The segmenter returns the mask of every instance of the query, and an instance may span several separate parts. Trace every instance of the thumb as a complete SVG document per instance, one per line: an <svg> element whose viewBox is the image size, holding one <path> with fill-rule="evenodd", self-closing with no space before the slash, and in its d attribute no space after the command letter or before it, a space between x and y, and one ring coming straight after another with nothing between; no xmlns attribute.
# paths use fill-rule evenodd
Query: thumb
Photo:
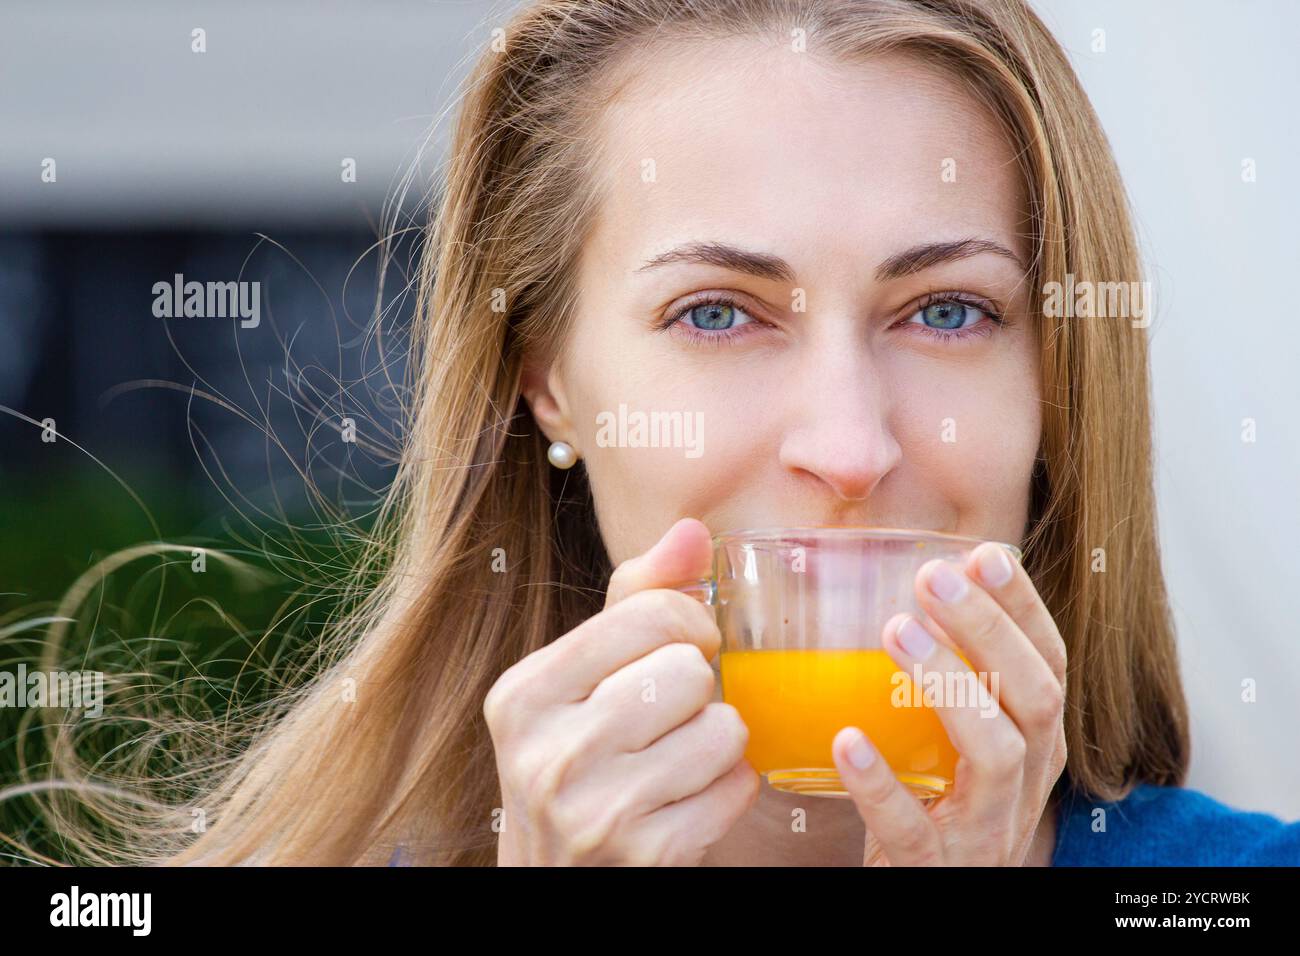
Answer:
<svg viewBox="0 0 1300 956"><path fill-rule="evenodd" d="M613 572L607 590L605 604L606 608L636 592L653 588L670 587L687 583L708 575L712 569L712 542L709 530L701 521L693 518L682 518L673 525L654 546L639 556L624 561Z"/></svg>

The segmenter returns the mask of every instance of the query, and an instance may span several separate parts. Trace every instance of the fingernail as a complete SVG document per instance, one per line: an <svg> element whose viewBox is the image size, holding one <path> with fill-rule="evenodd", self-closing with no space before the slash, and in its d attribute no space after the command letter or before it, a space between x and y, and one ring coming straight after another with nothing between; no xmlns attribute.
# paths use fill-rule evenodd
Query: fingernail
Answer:
<svg viewBox="0 0 1300 956"><path fill-rule="evenodd" d="M934 646L934 640L922 625L914 618L909 616L901 623L897 633L899 643L907 653L917 661L923 661L928 657Z"/></svg>
<svg viewBox="0 0 1300 956"><path fill-rule="evenodd" d="M935 596L946 603L953 603L961 599L967 593L968 587L964 574L960 573L949 563L942 561L931 570L928 582L929 588Z"/></svg>
<svg viewBox="0 0 1300 956"><path fill-rule="evenodd" d="M853 739L847 749L847 756L851 764L858 770L864 770L871 766L876 758L876 753L863 734L855 729Z"/></svg>
<svg viewBox="0 0 1300 956"><path fill-rule="evenodd" d="M1011 562L1006 550L1000 546L991 546L985 548L977 562L979 574L984 583L992 587L1000 587L1010 581L1013 573Z"/></svg>

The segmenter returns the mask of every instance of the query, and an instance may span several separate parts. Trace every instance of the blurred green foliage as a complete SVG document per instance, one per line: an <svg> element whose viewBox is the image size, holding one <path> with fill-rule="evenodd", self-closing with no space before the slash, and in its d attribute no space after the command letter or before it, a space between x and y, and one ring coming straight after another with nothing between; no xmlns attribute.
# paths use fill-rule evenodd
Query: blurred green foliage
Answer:
<svg viewBox="0 0 1300 956"><path fill-rule="evenodd" d="M186 697L186 711L222 715L233 694L245 705L295 677L299 651L310 651L313 636L341 606L338 585L356 558L357 539L315 522L314 516L291 516L286 524L263 518L256 528L231 509L215 514L199 505L200 496L185 493L185 479L151 473L121 476L152 514L152 521L119 483L101 471L87 471L19 481L7 477L0 492L3 544L0 553L0 669L13 673L22 661L30 671L38 666L48 625L27 626L22 623L52 615L75 582L103 559L125 549L160 541L185 547L161 557L150 555L125 563L87 591L66 649L82 670L156 675L148 702L162 706L179 691ZM17 782L20 730L30 779L42 779L41 719L18 708L0 706L0 790ZM58 860L65 857L56 834L50 833L30 797L0 801L0 831ZM104 731L92 730L93 749L110 751L134 733L131 722L104 721ZM195 573L190 547L221 551L244 563L235 571L209 553L203 573ZM149 764L161 774L175 774L184 758L158 747ZM11 847L0 844L0 862L17 863Z"/></svg>

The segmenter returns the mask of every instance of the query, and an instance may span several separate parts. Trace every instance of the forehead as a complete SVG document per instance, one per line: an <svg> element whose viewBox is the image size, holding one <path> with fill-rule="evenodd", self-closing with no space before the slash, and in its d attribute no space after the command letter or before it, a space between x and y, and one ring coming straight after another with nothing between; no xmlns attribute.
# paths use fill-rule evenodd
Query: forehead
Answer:
<svg viewBox="0 0 1300 956"><path fill-rule="evenodd" d="M656 53L639 52L634 73L597 121L595 166L603 195L584 258L600 268L627 272L666 247L697 238L729 241L781 255L795 266L842 264L861 272L864 256L880 261L899 249L925 241L987 235L1027 258L1023 185L1013 149L988 110L957 78L914 57L892 53L856 63L841 63L750 39L670 44Z"/></svg>

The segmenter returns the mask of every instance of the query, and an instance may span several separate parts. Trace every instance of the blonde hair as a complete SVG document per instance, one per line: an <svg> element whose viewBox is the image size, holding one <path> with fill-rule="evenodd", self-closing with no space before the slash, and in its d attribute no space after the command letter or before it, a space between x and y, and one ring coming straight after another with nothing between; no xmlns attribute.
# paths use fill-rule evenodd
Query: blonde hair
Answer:
<svg viewBox="0 0 1300 956"><path fill-rule="evenodd" d="M547 467L546 442L519 395L523 355L554 357L566 337L575 299L574 265L601 195L592 132L602 110L653 43L750 35L787 43L793 28L805 29L808 49L845 61L891 52L910 53L954 72L990 110L1015 148L1028 189L1034 254L1031 289L1053 280L1136 281L1139 264L1124 191L1100 124L1057 42L1021 0L538 0L520 9L469 77L419 274L412 407L402 458L370 547L356 570L356 606L332 627L302 682L242 719L187 729L203 739L185 796L129 775L105 781L79 760L66 734L53 737L55 775L73 787L45 794L47 817L71 852L94 862L321 864L383 863L397 843L408 844L422 862L487 865L495 862L494 811L500 800L493 749L482 715L483 698L502 670L599 611L609 568L582 467L563 473ZM1065 638L1069 656L1065 726L1070 761L1062 781L1102 799L1118 799L1137 783L1182 784L1188 759L1188 725L1156 537L1146 335L1125 321L1041 317L1043 429L1023 560ZM206 807L207 829L198 834L189 826L193 806ZM1096 548L1106 551L1106 574L1089 566Z"/></svg>

